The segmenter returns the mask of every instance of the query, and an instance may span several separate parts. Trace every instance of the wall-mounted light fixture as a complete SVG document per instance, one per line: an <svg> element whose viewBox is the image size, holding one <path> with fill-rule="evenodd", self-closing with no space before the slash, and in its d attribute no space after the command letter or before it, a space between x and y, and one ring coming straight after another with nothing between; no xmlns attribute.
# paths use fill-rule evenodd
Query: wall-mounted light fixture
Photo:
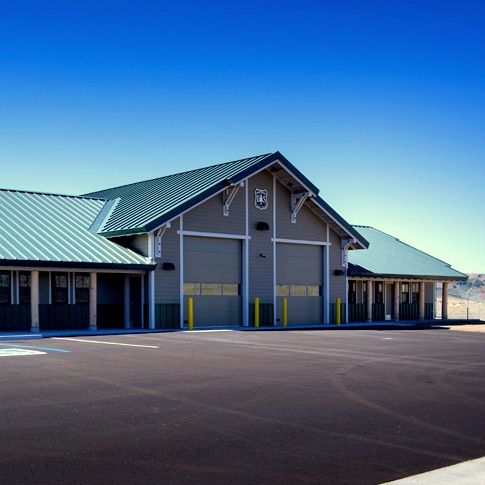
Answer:
<svg viewBox="0 0 485 485"><path fill-rule="evenodd" d="M268 223L264 222L260 221L262 222L257 222L256 227L257 230L262 231L269 231L270 228Z"/></svg>
<svg viewBox="0 0 485 485"><path fill-rule="evenodd" d="M164 262L162 266L162 269L167 271L171 271L175 270L175 265L173 263L169 262Z"/></svg>
<svg viewBox="0 0 485 485"><path fill-rule="evenodd" d="M343 276L344 274L344 270L338 269L334 271L334 275L337 276Z"/></svg>

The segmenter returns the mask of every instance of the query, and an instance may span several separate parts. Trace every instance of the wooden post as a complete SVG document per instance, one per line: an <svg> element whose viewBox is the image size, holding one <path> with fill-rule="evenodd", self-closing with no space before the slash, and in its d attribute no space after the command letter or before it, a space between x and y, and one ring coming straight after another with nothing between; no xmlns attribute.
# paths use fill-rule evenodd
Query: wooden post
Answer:
<svg viewBox="0 0 485 485"><path fill-rule="evenodd" d="M442 319L444 320L448 319L448 282L443 282L442 295Z"/></svg>
<svg viewBox="0 0 485 485"><path fill-rule="evenodd" d="M373 320L372 310L373 298L373 283L370 279L367 283L367 322L372 322Z"/></svg>
<svg viewBox="0 0 485 485"><path fill-rule="evenodd" d="M400 320L400 300L401 286L400 282L396 281L394 284L394 321L397 321L396 322Z"/></svg>
<svg viewBox="0 0 485 485"><path fill-rule="evenodd" d="M33 270L31 273L31 332L38 333L40 328L39 317L39 271Z"/></svg>
<svg viewBox="0 0 485 485"><path fill-rule="evenodd" d="M425 282L420 282L419 285L419 320L424 322L425 318Z"/></svg>
<svg viewBox="0 0 485 485"><path fill-rule="evenodd" d="M90 276L89 299L89 331L97 331L97 273L91 271Z"/></svg>

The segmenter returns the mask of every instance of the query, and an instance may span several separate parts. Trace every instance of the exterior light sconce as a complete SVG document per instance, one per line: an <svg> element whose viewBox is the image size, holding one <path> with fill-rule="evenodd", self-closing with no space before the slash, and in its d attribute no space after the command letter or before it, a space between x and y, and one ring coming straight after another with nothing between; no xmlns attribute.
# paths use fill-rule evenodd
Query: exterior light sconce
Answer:
<svg viewBox="0 0 485 485"><path fill-rule="evenodd" d="M334 270L334 275L337 276L343 276L344 274L344 270L338 269L336 270Z"/></svg>
<svg viewBox="0 0 485 485"><path fill-rule="evenodd" d="M270 228L268 223L264 222L258 222L256 226L256 229L260 231L269 231Z"/></svg>
<svg viewBox="0 0 485 485"><path fill-rule="evenodd" d="M162 269L166 271L171 271L175 270L175 265L173 263L169 262L164 262L162 266Z"/></svg>

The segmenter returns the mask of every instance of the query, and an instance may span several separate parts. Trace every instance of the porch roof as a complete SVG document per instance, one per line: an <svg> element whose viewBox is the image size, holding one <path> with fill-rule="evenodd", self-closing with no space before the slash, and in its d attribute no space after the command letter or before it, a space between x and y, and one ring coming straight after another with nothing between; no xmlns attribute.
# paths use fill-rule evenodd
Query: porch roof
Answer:
<svg viewBox="0 0 485 485"><path fill-rule="evenodd" d="M353 227L369 241L369 248L365 251L349 251L349 258L348 277L362 277L403 279L417 279L447 281L465 281L468 276L452 268L451 265L413 247L388 234L369 226L355 226Z"/></svg>
<svg viewBox="0 0 485 485"><path fill-rule="evenodd" d="M107 200L12 190L0 190L0 266L60 267L128 269L132 270L153 269L155 263L150 259L118 245L90 230L91 226L98 216L108 204Z"/></svg>

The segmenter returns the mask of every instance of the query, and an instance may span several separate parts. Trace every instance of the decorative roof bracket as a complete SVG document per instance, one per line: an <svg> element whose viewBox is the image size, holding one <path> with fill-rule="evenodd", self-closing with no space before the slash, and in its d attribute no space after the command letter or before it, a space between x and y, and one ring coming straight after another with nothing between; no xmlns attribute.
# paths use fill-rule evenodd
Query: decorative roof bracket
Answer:
<svg viewBox="0 0 485 485"><path fill-rule="evenodd" d="M310 192L303 192L305 193L292 194L291 199L291 221L292 223L296 223L296 218L299 211L305 202L307 198L311 197L314 195Z"/></svg>
<svg viewBox="0 0 485 485"><path fill-rule="evenodd" d="M239 189L239 188L244 186L244 182L240 182L239 184L235 184L224 190L223 195L223 215L225 216L229 216L229 211L230 205L234 199Z"/></svg>
<svg viewBox="0 0 485 485"><path fill-rule="evenodd" d="M352 238L348 239L342 239L342 267L348 268L348 250L351 245L352 244L356 243L356 239L355 238Z"/></svg>
<svg viewBox="0 0 485 485"><path fill-rule="evenodd" d="M171 227L171 223L169 222L159 228L155 235L155 257L161 257L162 253L162 238L165 233L167 229Z"/></svg>

